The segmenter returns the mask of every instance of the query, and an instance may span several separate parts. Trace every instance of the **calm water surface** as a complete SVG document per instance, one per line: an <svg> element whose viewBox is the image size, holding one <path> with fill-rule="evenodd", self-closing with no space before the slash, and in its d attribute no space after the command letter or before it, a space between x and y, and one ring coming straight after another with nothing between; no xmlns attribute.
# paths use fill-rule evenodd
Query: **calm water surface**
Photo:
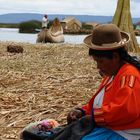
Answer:
<svg viewBox="0 0 140 140"><path fill-rule="evenodd" d="M18 33L18 29L6 28L0 28L0 41L12 41L19 42L23 42L34 43L32 44L36 43L37 35L38 34L30 34L22 33ZM79 44L83 42L83 40L86 35L64 35L65 41L65 43Z"/></svg>
<svg viewBox="0 0 140 140"><path fill-rule="evenodd" d="M18 33L18 29L16 28L0 28L0 41L9 41L22 42L26 42L35 44L36 43L37 35L38 34L30 34L22 33ZM64 35L65 41L65 43L79 44L83 42L83 38L84 39L86 35ZM140 45L140 37L137 37L138 42Z"/></svg>

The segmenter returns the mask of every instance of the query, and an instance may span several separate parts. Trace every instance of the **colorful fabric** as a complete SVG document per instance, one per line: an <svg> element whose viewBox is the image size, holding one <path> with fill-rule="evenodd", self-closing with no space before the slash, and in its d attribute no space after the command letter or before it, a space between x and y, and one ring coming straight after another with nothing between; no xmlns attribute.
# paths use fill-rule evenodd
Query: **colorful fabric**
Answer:
<svg viewBox="0 0 140 140"><path fill-rule="evenodd" d="M47 131L45 132L49 131L48 132L52 129L56 128L56 127L60 126L58 122L53 119L46 119L41 121L40 121L32 123L31 123L24 128L22 132L23 132L24 131L26 130L30 132L37 130L35 131ZM21 137L22 140L22 133L21 134L20 138Z"/></svg>
<svg viewBox="0 0 140 140"><path fill-rule="evenodd" d="M140 79L140 73L138 69L131 65L127 63L128 64L123 65L111 83L107 84L105 84L109 81L110 77L105 77L103 80L99 89L89 102L89 103L82 107L86 114L91 114L93 106L94 99L99 92L105 86L105 90L102 107L98 108L94 108L94 118L96 123L100 126L104 126L110 128L114 130L125 130L129 129L140 128Z"/></svg>
<svg viewBox="0 0 140 140"><path fill-rule="evenodd" d="M84 135L85 137L85 135L90 133L93 129L94 127L94 123L91 117L85 116L83 117L78 120L71 123L67 125L61 126L59 126L49 131L47 131L35 129L35 127L31 127L33 128L29 130L29 129L23 131L22 135L22 139L25 140L51 140L49 139L54 140L81 140Z"/></svg>
<svg viewBox="0 0 140 140"><path fill-rule="evenodd" d="M99 127L99 128L92 129L94 130L89 134L83 137L82 140L127 140L113 131L109 129L105 128L103 128Z"/></svg>
<svg viewBox="0 0 140 140"><path fill-rule="evenodd" d="M59 126L59 123L53 119L47 119L40 121L32 123L31 123L23 129L26 130L31 130L35 128L40 129L46 130L47 131L48 130Z"/></svg>

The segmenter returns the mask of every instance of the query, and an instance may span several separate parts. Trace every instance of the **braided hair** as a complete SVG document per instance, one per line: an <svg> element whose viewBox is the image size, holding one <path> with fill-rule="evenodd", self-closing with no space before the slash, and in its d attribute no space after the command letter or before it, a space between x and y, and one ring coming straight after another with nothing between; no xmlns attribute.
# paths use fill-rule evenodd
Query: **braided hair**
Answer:
<svg viewBox="0 0 140 140"><path fill-rule="evenodd" d="M92 56L101 57L105 57L109 59L112 59L113 57L113 53L115 52L119 54L120 58L128 63L132 64L134 66L139 70L140 70L140 60L137 60L139 59L135 56L131 56L130 53L129 55L126 49L124 48L126 47L122 47L117 49L111 50L95 50L90 48L89 51L89 55Z"/></svg>

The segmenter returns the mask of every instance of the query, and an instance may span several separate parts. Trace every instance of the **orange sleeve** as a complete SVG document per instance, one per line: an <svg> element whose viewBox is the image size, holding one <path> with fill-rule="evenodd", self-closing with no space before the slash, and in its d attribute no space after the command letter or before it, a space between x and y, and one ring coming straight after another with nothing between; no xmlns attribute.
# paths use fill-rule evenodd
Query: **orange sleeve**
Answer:
<svg viewBox="0 0 140 140"><path fill-rule="evenodd" d="M94 109L94 116L95 122L99 125L106 125L110 126L121 125L126 124L133 121L137 118L139 117L140 113L140 92L139 88L136 87L139 86L139 81L135 79L135 84L132 88L131 85L132 83L127 84L122 87L118 88L118 90L114 91L113 96L114 94L115 98L109 102L104 104L104 102L102 107L98 109Z"/></svg>
<svg viewBox="0 0 140 140"><path fill-rule="evenodd" d="M91 115L92 111L93 102L94 98L94 95L91 99L86 105L82 106L82 108L85 112L86 115Z"/></svg>

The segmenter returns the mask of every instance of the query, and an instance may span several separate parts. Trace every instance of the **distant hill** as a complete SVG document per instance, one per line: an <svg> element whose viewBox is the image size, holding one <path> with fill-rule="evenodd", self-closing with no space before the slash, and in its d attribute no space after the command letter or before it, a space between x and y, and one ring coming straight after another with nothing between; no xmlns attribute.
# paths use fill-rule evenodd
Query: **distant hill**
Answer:
<svg viewBox="0 0 140 140"><path fill-rule="evenodd" d="M35 20L41 21L43 16L43 14L31 13L12 13L10 14L6 14L0 15L0 23L19 23L24 21ZM86 15L57 15L57 14L55 15L51 14L53 15L48 15L49 20L53 20L56 16L57 17L61 20L64 19L64 18L69 16L70 17L74 17L81 21L82 22L89 22L93 21L91 22L107 23L112 21L112 16L102 16ZM133 18L133 23L136 23L140 21L140 18Z"/></svg>

